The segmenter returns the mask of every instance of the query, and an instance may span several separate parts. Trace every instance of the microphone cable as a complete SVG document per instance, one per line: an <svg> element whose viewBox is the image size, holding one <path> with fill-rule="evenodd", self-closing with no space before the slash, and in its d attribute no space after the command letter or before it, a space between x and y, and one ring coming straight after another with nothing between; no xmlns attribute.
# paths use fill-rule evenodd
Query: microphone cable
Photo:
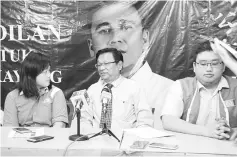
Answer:
<svg viewBox="0 0 237 157"><path fill-rule="evenodd" d="M82 138L83 138L90 135L94 135L97 133L89 133L91 134L87 134L77 138L75 141L73 141L67 145L67 146L64 151L63 156L66 156L67 151L71 145Z"/></svg>

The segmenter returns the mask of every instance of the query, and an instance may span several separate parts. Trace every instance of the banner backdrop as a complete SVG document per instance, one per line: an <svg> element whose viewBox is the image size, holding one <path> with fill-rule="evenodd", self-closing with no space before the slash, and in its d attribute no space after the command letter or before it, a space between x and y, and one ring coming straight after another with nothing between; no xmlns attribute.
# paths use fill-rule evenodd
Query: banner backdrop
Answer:
<svg viewBox="0 0 237 157"><path fill-rule="evenodd" d="M1 26L0 30L1 46L1 108L4 109L4 103L7 93L13 89L15 84L19 81L19 68L22 61L30 52L40 52L49 56L52 62L51 69L52 69L51 78L52 82L57 86L63 90L67 99L70 97L73 91L84 89L97 81L99 77L94 66L95 62L95 57L91 55L88 45L88 41L91 37L90 28L92 13L106 1L62 1L52 0L36 1L26 0L24 1L1 1ZM198 36L201 34L208 36L216 37L220 39L226 39L229 44L236 48L237 44L237 1L187 1L183 0L181 1L126 1L123 3L136 3L143 20L145 28L149 29L150 35L150 45L145 56L146 59L154 72L173 80L193 75L192 69L193 57L197 45L205 41ZM233 74L229 71L227 71L228 76Z"/></svg>

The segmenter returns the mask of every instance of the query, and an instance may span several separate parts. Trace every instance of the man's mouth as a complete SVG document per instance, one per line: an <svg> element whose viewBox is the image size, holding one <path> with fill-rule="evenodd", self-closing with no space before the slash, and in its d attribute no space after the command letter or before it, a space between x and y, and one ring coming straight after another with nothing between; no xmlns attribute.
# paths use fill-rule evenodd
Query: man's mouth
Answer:
<svg viewBox="0 0 237 157"><path fill-rule="evenodd" d="M205 77L210 78L214 76L214 74L204 74Z"/></svg>
<svg viewBox="0 0 237 157"><path fill-rule="evenodd" d="M107 74L104 72L100 72L101 77L102 76Z"/></svg>
<svg viewBox="0 0 237 157"><path fill-rule="evenodd" d="M110 48L114 48L121 52L122 54L126 53L126 51L122 49L121 50L121 46L120 48L117 46L113 46Z"/></svg>

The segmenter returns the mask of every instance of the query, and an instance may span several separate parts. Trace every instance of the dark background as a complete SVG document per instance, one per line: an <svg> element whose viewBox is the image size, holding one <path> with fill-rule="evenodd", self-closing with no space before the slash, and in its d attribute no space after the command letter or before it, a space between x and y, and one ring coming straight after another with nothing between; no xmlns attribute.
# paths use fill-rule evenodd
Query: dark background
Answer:
<svg viewBox="0 0 237 157"><path fill-rule="evenodd" d="M90 29L87 27L90 23L90 17L93 11L101 1L58 1L49 0L39 1L30 1L1 1L1 25L7 29L8 34L6 38L1 41L1 50L14 51L25 49L29 51L38 51L50 56L52 63L51 70L61 70L62 83L54 84L63 90L67 99L71 97L72 91L88 88L91 84L96 82L99 77L94 68L95 59L91 58L87 44L87 39L90 38ZM193 75L192 69L193 55L198 44L200 44L206 40L198 38L200 34L226 39L231 44L235 45L237 42L237 2L225 1L179 1L147 1L143 3L141 12L145 18L146 27L149 29L150 33L151 48L146 59L154 72L161 75L174 80ZM48 35L55 40L40 40L38 39L26 41L9 41L9 25L22 25L23 29L23 37L29 36L33 36L34 32L33 29L40 25L43 33ZM6 53L7 62L1 62L1 80L5 79L5 72L19 69L21 60L18 62L11 62L9 53ZM15 83L6 82L1 84L1 107L3 110L5 98L8 92L14 88ZM60 36L61 40L57 40L55 36L47 29L46 25L53 25L56 29L60 24ZM233 75L227 68L226 74ZM15 32L13 37L18 38L17 32ZM16 79L13 74L14 81Z"/></svg>

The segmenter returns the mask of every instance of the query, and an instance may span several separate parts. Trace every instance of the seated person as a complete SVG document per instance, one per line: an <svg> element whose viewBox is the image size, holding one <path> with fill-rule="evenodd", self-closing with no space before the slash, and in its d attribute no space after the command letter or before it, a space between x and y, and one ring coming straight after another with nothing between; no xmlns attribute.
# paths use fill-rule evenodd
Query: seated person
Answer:
<svg viewBox="0 0 237 157"><path fill-rule="evenodd" d="M121 75L121 71L123 67L123 57L121 52L114 48L106 48L101 50L96 54L96 58L97 64L95 65L98 71L100 78L98 82L90 86L87 91L91 103L87 105L84 104L82 108L81 119L81 128L102 128L101 123L103 114L102 111L102 101L101 95L102 91L108 84L112 85L111 91L112 95L112 101L111 106L106 107L109 109L110 107L112 111L108 117L112 124L108 128L113 130L118 129L130 128L144 126L153 126L152 113L146 99L143 91L138 84L137 84L132 80L126 78ZM73 119L71 127L75 129L77 125L75 119Z"/></svg>
<svg viewBox="0 0 237 157"><path fill-rule="evenodd" d="M156 115L160 115L160 110L163 104L163 98L165 94L167 87L174 81L157 74L153 72L149 64L145 59L147 54L149 50L150 40L149 41L150 35L147 26L144 21L148 21L148 16L142 16L142 12L141 10L149 6L143 1L134 1L129 3L122 1L103 1L101 5L97 8L95 8L95 12L93 12L91 19L91 39L89 39L89 47L90 53L93 57L100 49L109 48L114 48L127 52L122 54L124 59L121 75L132 80L136 82L144 89L145 95L147 99L148 104L152 109L154 113L155 107L157 111L158 110ZM157 127L161 127L161 121L156 119L157 123Z"/></svg>
<svg viewBox="0 0 237 157"><path fill-rule="evenodd" d="M58 88L52 85L52 83L50 80L50 61L48 57L42 54L32 52L23 60L20 71L20 80L17 86L17 88L9 93L8 94L5 101L3 124L5 126L11 126L18 127L16 126L29 127L64 127L68 122L68 118L66 102L63 92Z"/></svg>
<svg viewBox="0 0 237 157"><path fill-rule="evenodd" d="M175 81L169 90L165 102L161 115L164 129L179 132L204 136L220 139L226 139L231 138L229 134L231 130L229 126L233 128L237 126L237 105L234 103L237 102L237 80L227 76L222 76L225 69L225 66L220 56L212 50L209 42L202 43L197 50L193 67L196 77L189 77Z"/></svg>

